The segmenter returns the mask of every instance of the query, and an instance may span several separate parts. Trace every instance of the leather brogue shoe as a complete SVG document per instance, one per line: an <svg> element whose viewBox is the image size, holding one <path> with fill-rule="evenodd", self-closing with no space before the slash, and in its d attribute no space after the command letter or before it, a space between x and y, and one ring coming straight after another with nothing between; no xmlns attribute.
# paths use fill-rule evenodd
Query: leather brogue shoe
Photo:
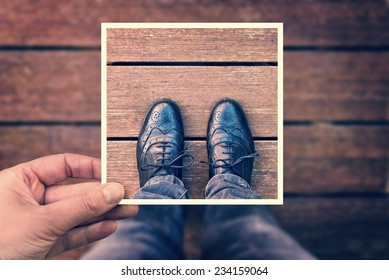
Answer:
<svg viewBox="0 0 389 280"><path fill-rule="evenodd" d="M239 103L232 99L222 99L214 105L209 119L207 131L207 144L209 171L210 178L217 174L222 174L226 173L238 175L244 179L250 184L254 159L258 154L254 148L254 143L251 131L247 119L243 110Z"/></svg>
<svg viewBox="0 0 389 280"><path fill-rule="evenodd" d="M139 173L140 186L143 187L149 179L156 176L173 175L182 179L182 169L191 165L195 158L184 149L184 131L182 119L180 111L177 105L172 101L168 99L163 99L154 103L149 110L146 115L141 128L137 144L137 165ZM190 157L190 162L183 167L183 157Z"/></svg>

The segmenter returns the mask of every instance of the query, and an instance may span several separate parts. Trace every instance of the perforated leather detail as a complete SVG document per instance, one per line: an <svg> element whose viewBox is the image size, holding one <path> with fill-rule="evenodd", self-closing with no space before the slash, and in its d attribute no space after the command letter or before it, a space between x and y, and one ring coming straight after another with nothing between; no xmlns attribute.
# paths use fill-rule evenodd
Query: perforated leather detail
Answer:
<svg viewBox="0 0 389 280"><path fill-rule="evenodd" d="M137 161L140 178L141 187L152 177L156 175L162 175L171 174L181 178L181 171L179 166L182 165L182 158L188 155L184 152L184 136L182 120L178 106L170 100L158 101L149 109L142 126L137 145ZM175 164L170 164L173 159Z"/></svg>
<svg viewBox="0 0 389 280"><path fill-rule="evenodd" d="M215 106L211 114L208 126L207 137L208 159L210 166L210 178L216 174L224 173L228 172L239 175L247 181L250 182L254 159L257 155L254 150L254 144L251 132L245 115L240 105L236 101L229 99L219 101Z"/></svg>

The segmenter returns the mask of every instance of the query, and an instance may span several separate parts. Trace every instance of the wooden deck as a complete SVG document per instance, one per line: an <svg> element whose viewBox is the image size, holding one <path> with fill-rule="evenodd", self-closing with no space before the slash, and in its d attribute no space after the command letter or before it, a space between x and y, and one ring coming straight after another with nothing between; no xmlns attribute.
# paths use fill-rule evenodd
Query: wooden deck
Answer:
<svg viewBox="0 0 389 280"><path fill-rule="evenodd" d="M284 138L284 171L285 205L271 207L282 226L318 257L324 259L389 259L389 206L388 192L389 84L388 80L389 36L387 29L389 22L387 1L298 1L223 1L219 0L203 1L112 1L108 2L58 1L39 0L30 2L16 0L3 2L0 16L3 26L0 30L0 167L4 168L39 156L68 151L100 157L100 22L152 21L237 22L242 21L265 22L284 22L284 115L285 119ZM202 207L192 207L187 223L185 248L190 258L198 258L198 243L202 231L198 217ZM80 251L72 251L61 258L73 258L78 256Z"/></svg>
<svg viewBox="0 0 389 280"><path fill-rule="evenodd" d="M189 169L183 171L183 181L192 198L204 199L204 190L208 180L208 165L201 164L200 161L207 161L206 144L206 132L208 119L213 105L219 100L226 97L234 98L243 106L251 126L256 148L261 156L255 162L251 188L267 199L277 199L277 66L270 66L277 63L277 29L223 29L217 28L195 29L130 29L107 28L107 155L107 181L115 181L125 185L126 197L132 198L139 189L139 181L136 163L136 142L144 116L152 103L159 99L169 98L175 101L181 109L183 117L187 149L195 156L195 164ZM259 66L253 66L247 62L254 63Z"/></svg>

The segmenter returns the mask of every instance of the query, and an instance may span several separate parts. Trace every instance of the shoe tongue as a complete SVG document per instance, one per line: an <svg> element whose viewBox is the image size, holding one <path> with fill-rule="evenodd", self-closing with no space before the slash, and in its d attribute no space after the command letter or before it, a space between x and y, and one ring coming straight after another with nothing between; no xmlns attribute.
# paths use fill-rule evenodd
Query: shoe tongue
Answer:
<svg viewBox="0 0 389 280"><path fill-rule="evenodd" d="M234 151L232 147L224 147L230 143L222 142L221 142L217 144L216 143L213 147L212 154L212 162L216 162L216 165L229 165L233 163L234 161L234 155L233 153ZM220 167L216 169L218 169L218 173L223 173L227 172L230 168L224 167Z"/></svg>
<svg viewBox="0 0 389 280"><path fill-rule="evenodd" d="M157 164L165 164L169 162L177 153L177 147L173 144L170 143L166 141L164 141L164 137L159 136L155 137L149 139L154 142L155 140L155 143L151 144L149 148L148 149L147 158L147 162ZM155 175L167 175L171 174L170 171L166 168L162 168L157 172L156 171Z"/></svg>
<svg viewBox="0 0 389 280"><path fill-rule="evenodd" d="M232 163L233 159L233 157L234 149L231 147L226 147L226 145L229 146L230 143L222 142L219 143L214 145L213 149L213 153L216 159L219 160L223 160L227 163L229 164Z"/></svg>
<svg viewBox="0 0 389 280"><path fill-rule="evenodd" d="M170 171L169 173L168 170L165 168L161 168L159 171L154 174L154 176L158 176L171 175Z"/></svg>
<svg viewBox="0 0 389 280"><path fill-rule="evenodd" d="M242 154L242 148L240 145L239 140L241 136L241 132L238 130L228 133L223 130L216 130L213 136L216 142L213 147L212 156L212 161L215 162L217 161L217 165L222 165L224 164L229 165L234 163ZM218 171L223 172L223 173L228 171L235 174L231 168L224 167L220 167ZM230 141L226 141L227 136ZM237 135L239 137L233 137Z"/></svg>
<svg viewBox="0 0 389 280"><path fill-rule="evenodd" d="M160 154L160 152L170 152L171 148L167 147L161 143L156 142L158 143L152 144L149 148L149 152L147 155L147 162L155 164L165 164L170 160L171 156L171 154ZM156 176L170 175L169 174L168 168L161 168L153 175ZM165 147L160 147L163 146Z"/></svg>
<svg viewBox="0 0 389 280"><path fill-rule="evenodd" d="M228 167L229 165L233 164L235 160L234 161L235 157L234 154L225 154L226 151L230 152L232 148L225 148L221 146L225 144L218 144L214 146L213 151L213 156L212 160L214 163L215 161L217 166L222 166L215 168L216 173L219 174L227 173L232 174L236 174L236 173L232 168ZM226 166L224 168L223 165L224 165Z"/></svg>
<svg viewBox="0 0 389 280"><path fill-rule="evenodd" d="M234 153L236 153L237 152L236 145L233 140L238 138L232 136L232 138L230 134L234 135L235 131L233 133L229 134L228 134L223 130L216 130L213 136L214 139L216 139L216 142L220 142L215 144L213 149L216 159L224 160L229 164L233 163L234 157ZM227 136L229 140L226 140ZM238 130L237 133L239 133Z"/></svg>
<svg viewBox="0 0 389 280"><path fill-rule="evenodd" d="M163 141L157 141L157 142L151 145L149 149L150 153L153 157L153 161L163 164L163 163L167 163L176 153L176 148L172 145L167 142Z"/></svg>

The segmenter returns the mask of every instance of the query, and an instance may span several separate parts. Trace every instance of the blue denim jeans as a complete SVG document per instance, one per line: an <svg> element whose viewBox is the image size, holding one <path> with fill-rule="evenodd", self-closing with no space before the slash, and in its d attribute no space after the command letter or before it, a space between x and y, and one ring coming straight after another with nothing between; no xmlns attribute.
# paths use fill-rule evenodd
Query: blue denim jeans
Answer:
<svg viewBox="0 0 389 280"><path fill-rule="evenodd" d="M205 195L206 199L261 199L260 195L252 191L248 183L239 176L231 174L219 174L210 179L205 189ZM135 194L134 198L139 199L189 199L190 197L188 192L185 187L183 182L178 178L172 175L168 175L166 176L157 176L152 178Z"/></svg>
<svg viewBox="0 0 389 280"><path fill-rule="evenodd" d="M314 257L300 246L296 241L280 228L276 221L265 206L227 206L213 205L196 208L202 212L203 224L203 231L201 243L202 259L310 259ZM185 259L183 249L183 227L187 206L173 205L144 205L139 207L139 212L137 216L119 222L117 231L112 235L104 240L99 241L84 257L84 259L175 259ZM212 177L205 189L205 198L210 199L230 198L237 199L243 199L262 198L257 194L251 191L248 183L240 177L229 174L222 174ZM182 181L174 176L161 176L150 179L140 191L134 197L138 199L151 198L189 199L189 195Z"/></svg>

